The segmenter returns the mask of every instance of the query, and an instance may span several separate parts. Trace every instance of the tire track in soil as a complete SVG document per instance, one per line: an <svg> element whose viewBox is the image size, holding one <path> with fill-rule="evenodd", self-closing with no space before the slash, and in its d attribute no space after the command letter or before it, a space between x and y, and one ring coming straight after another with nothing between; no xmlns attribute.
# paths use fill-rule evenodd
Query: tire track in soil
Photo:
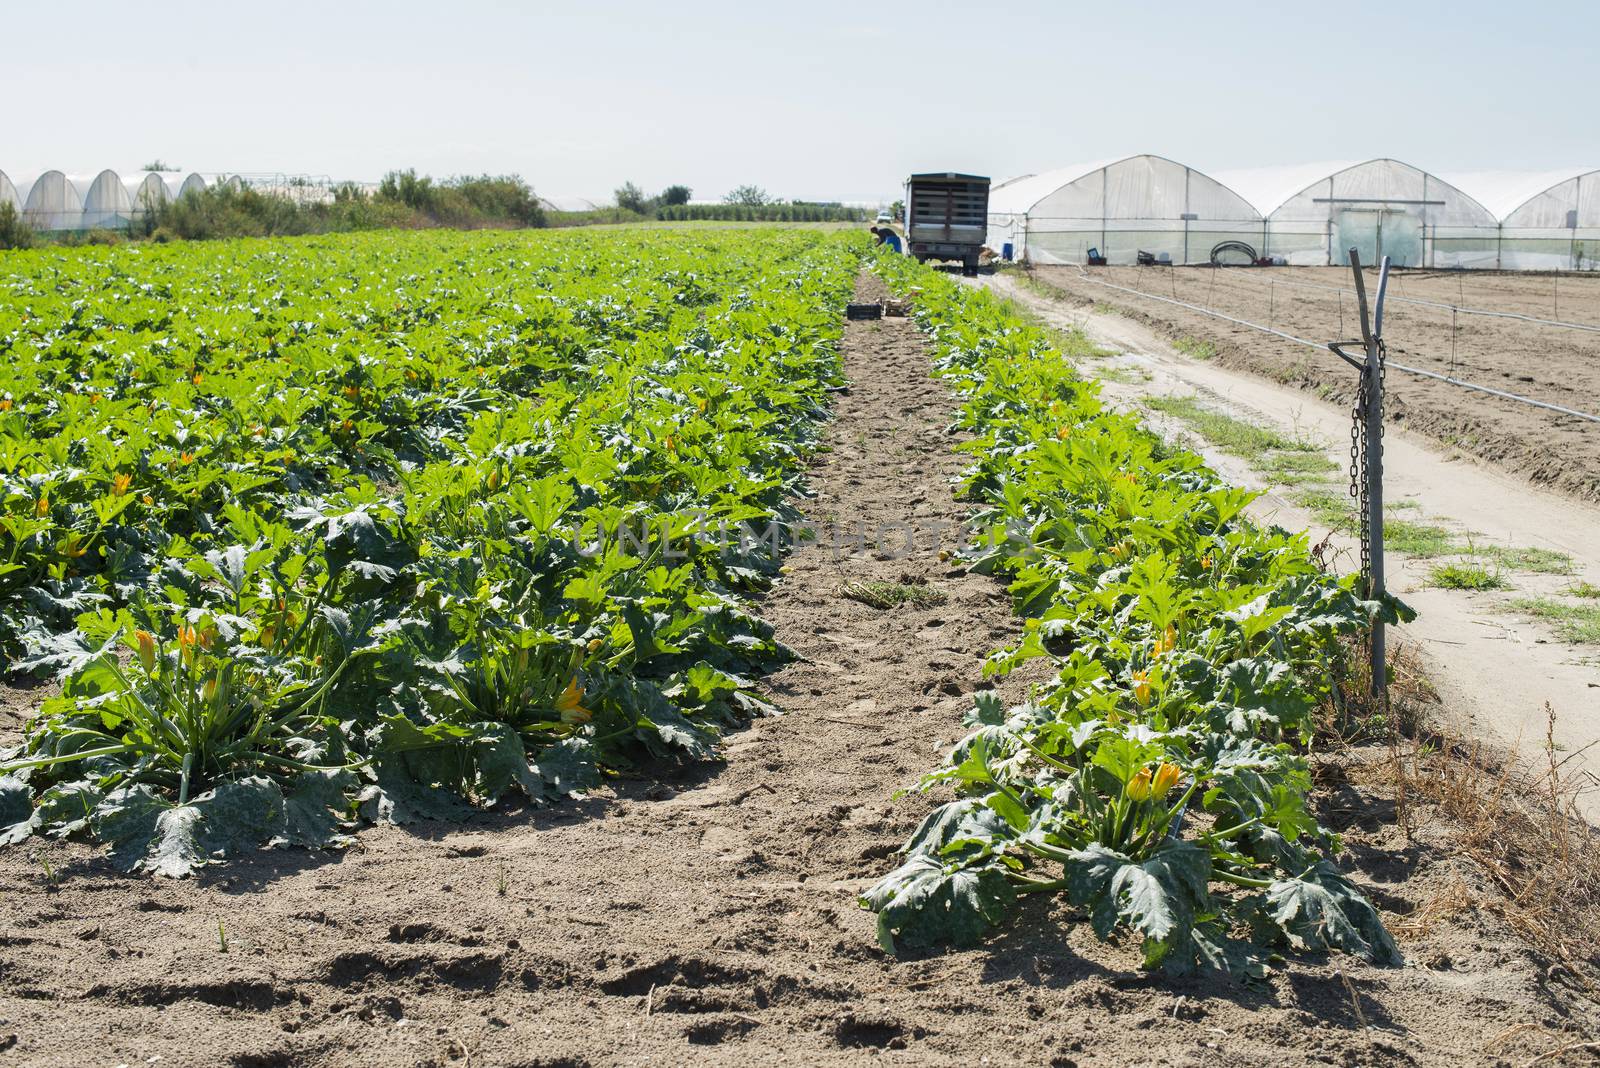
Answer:
<svg viewBox="0 0 1600 1068"><path fill-rule="evenodd" d="M831 525L954 524L963 514L948 486L963 464L946 429L953 400L929 375L926 347L909 319L848 324L842 348L852 388L839 396L805 510L823 538L798 548L762 611L801 658L767 680L771 699L787 712L729 736L725 762L650 781L619 780L588 799L533 813L489 813L466 824L370 829L338 860L292 852L261 853L184 883L113 875L78 846L68 879L47 892L33 862L12 849L0 858L0 964L0 1050L21 1064L140 1063L159 1053L162 1065L475 1065L937 1063L1182 1064L1491 1062L1482 1043L1516 1024L1563 1027L1534 962L1486 917L1440 928L1408 953L1448 953L1452 971L1376 971L1347 960L1296 962L1260 989L1231 988L1212 979L1166 980L1137 973L1133 948L1101 945L1056 902L1038 902L980 949L892 961L879 951L855 896L893 864L892 855L930 806L920 795L896 799L957 738L981 657L1016 631L1002 586L941 564L931 544L900 560L863 550L835 557ZM1459 872L1450 861L1398 863L1378 806L1341 796L1364 823L1347 829L1365 883L1386 909L1406 911ZM943 607L879 612L838 595L841 580L922 576L950 597ZM876 278L862 277L858 299L885 295ZM229 952L217 950L217 921L225 917ZM1361 992L1364 1017L1350 1010L1350 989ZM1017 699L1023 680L1010 679L1004 697Z"/></svg>

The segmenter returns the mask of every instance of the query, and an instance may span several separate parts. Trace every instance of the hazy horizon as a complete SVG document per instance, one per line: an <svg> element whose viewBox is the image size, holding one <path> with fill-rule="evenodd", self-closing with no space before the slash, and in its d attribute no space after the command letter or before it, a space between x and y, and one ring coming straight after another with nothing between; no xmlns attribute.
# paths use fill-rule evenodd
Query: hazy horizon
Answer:
<svg viewBox="0 0 1600 1068"><path fill-rule="evenodd" d="M629 1L570 7L463 0L447 10L409 0L320 4L283 0L267 9L232 9L179 0L146 14L92 0L64 16L37 7L0 14L12 39L41 45L11 55L12 88L30 101L9 113L0 145L0 170L21 181L47 169L90 174L108 166L126 175L158 157L187 171L322 175L369 182L398 167L435 175L519 173L544 197L605 200L626 180L651 192L681 182L709 201L746 182L785 198L867 201L893 198L904 175L915 170L966 170L1001 178L1084 160L1157 152L1209 172L1335 158L1390 156L1441 172L1596 165L1600 118L1592 107L1592 42L1600 38L1600 7L1548 0L1518 6L1353 3L1334 21L1319 11L1297 18L1268 3L1195 5L897 4L868 9L826 1L801 13L712 2L668 9Z"/></svg>

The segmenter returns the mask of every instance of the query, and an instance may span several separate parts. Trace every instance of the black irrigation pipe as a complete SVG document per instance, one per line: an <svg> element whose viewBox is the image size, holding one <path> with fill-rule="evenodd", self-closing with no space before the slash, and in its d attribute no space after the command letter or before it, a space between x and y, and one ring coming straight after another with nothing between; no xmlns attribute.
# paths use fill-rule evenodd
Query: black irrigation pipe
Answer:
<svg viewBox="0 0 1600 1068"><path fill-rule="evenodd" d="M1386 367L1412 374L1445 382L1463 388L1534 406L1591 422L1600 423L1600 415L1583 412L1434 372L1397 363L1391 359L1386 361ZM1322 351L1327 351L1327 344L1302 338L1274 328L1231 316L1197 305L1148 293L1095 278L1079 268L1084 280L1145 298L1179 306L1216 318L1270 334Z"/></svg>

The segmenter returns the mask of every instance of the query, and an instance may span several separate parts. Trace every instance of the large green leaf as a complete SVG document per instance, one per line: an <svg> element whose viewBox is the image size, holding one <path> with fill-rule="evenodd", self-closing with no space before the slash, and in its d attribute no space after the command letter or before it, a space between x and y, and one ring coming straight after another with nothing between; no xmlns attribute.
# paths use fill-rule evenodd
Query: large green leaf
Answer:
<svg viewBox="0 0 1600 1068"><path fill-rule="evenodd" d="M904 846L903 852L909 856L924 855L939 857L953 850L958 852L969 846L991 849L1015 835L1009 822L981 800L969 798L941 805L925 818Z"/></svg>
<svg viewBox="0 0 1600 1068"><path fill-rule="evenodd" d="M363 788L358 798L358 810L362 819L368 823L402 825L420 821L459 820L472 810L458 792L419 779L412 768L410 754L402 754L376 759L372 765L375 781Z"/></svg>
<svg viewBox="0 0 1600 1068"><path fill-rule="evenodd" d="M1401 965L1404 959L1374 908L1334 866L1325 860L1318 860L1314 867L1297 878L1275 880L1267 893L1267 903L1272 920L1301 943L1315 949L1337 948L1378 965Z"/></svg>
<svg viewBox="0 0 1600 1068"><path fill-rule="evenodd" d="M25 838L33 832L32 819L34 809L31 791L26 782L16 774L0 775L0 844L12 844Z"/></svg>
<svg viewBox="0 0 1600 1068"><path fill-rule="evenodd" d="M283 794L275 782L256 777L222 784L185 805L175 805L156 796L143 784L109 794L91 820L96 836L110 843L112 860L125 870L140 870L178 878L198 868L261 846L282 834L285 824Z"/></svg>
<svg viewBox="0 0 1600 1068"><path fill-rule="evenodd" d="M540 751L530 765L531 770L542 780L550 796L557 798L572 795L597 787L600 783L600 775L595 763L594 747L588 742L580 739L565 739Z"/></svg>
<svg viewBox="0 0 1600 1068"><path fill-rule="evenodd" d="M284 798L284 823L280 838L286 844L316 848L346 842L354 807L350 799L355 785L355 777L350 771L340 770L303 772L293 783Z"/></svg>
<svg viewBox="0 0 1600 1068"><path fill-rule="evenodd" d="M887 953L895 953L896 939L910 945L925 945L946 940L958 945L973 945L990 927L1001 922L1014 904L1015 894L1002 868L989 862L978 866L947 865L923 853L913 856L862 895L861 904L877 913L878 940Z"/></svg>

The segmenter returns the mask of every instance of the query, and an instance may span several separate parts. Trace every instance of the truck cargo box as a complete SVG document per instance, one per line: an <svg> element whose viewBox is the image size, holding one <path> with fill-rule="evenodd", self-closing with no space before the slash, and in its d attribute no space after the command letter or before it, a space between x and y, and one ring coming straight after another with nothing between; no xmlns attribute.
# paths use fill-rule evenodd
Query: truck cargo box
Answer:
<svg viewBox="0 0 1600 1068"><path fill-rule="evenodd" d="M990 178L951 172L914 174L907 179L905 199L907 252L921 260L959 260L969 272L976 270L979 252L987 234L987 209Z"/></svg>

